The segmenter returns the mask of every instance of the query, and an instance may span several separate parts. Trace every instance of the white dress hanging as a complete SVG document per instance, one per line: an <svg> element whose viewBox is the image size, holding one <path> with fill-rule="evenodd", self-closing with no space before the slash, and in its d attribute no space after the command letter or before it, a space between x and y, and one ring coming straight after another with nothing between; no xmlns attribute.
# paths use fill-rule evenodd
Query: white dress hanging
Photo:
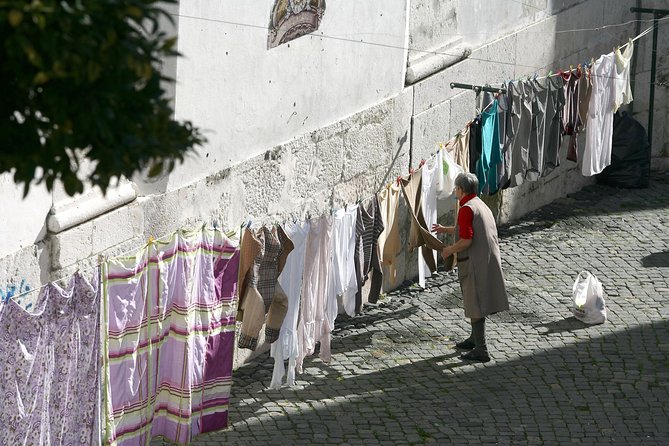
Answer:
<svg viewBox="0 0 669 446"><path fill-rule="evenodd" d="M288 309L282 325L278 340L271 345L270 355L275 359L272 379L269 388L274 389L280 389L286 371L284 361L289 360L286 382L287 386L293 386L295 382L295 373L296 359L298 355L298 348L297 325L300 307L300 299L305 261L306 244L310 226L308 222L287 222L283 228L286 234L295 247L288 256L283 270L277 280L288 297Z"/></svg>

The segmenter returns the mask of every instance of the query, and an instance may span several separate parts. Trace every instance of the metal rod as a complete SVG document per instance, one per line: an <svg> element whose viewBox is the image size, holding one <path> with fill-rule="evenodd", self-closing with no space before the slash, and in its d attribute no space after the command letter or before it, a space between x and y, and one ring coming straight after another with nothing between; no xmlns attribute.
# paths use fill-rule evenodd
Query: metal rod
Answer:
<svg viewBox="0 0 669 446"><path fill-rule="evenodd" d="M656 79L657 52L658 30L658 19L662 16L656 12L654 15L653 30L652 53L650 88L649 106L648 131L648 137L651 148L651 154L652 152L653 140L652 136L653 130L654 106L655 83Z"/></svg>
<svg viewBox="0 0 669 446"><path fill-rule="evenodd" d="M646 13L654 14L669 15L669 10L667 9L663 9L643 8L631 7L630 10L631 12Z"/></svg>
<svg viewBox="0 0 669 446"><path fill-rule="evenodd" d="M649 111L647 131L649 144L651 149L648 155L651 158L653 141L652 135L653 131L654 105L654 99L656 75L657 63L657 51L658 29L659 19L669 14L669 10L665 9L642 8L632 7L629 11L639 13L648 13L653 14L653 38L652 47L651 70L651 74L649 98Z"/></svg>
<svg viewBox="0 0 669 446"><path fill-rule="evenodd" d="M452 82L450 85L451 89L457 88L473 90L478 93L482 91L486 92L506 94L507 90L503 88L499 88L486 86L479 86L475 85L458 83Z"/></svg>
<svg viewBox="0 0 669 446"><path fill-rule="evenodd" d="M634 51L632 57L630 73L630 80L632 95L633 97L636 90L636 79L637 63L639 51L637 48L637 51ZM635 25L635 36L640 35L641 29L641 13L636 12L635 15L636 22ZM631 101L628 106L628 109L631 116L634 116L635 101ZM637 7L641 7L642 0L636 0Z"/></svg>
<svg viewBox="0 0 669 446"><path fill-rule="evenodd" d="M669 10L665 9L645 8L631 7L629 11L639 13L648 13L654 15L653 24L652 59L651 57L651 74L649 98L649 111L647 131L649 143L652 149L653 117L654 119L654 99L657 63L657 49L658 31L659 19L669 14Z"/></svg>

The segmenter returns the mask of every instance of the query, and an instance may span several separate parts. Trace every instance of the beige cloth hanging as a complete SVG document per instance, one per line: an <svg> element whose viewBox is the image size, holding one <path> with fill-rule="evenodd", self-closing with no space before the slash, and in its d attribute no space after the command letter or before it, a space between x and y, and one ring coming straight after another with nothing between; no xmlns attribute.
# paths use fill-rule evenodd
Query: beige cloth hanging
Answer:
<svg viewBox="0 0 669 446"><path fill-rule="evenodd" d="M423 249L423 256L427 265L431 272L436 271L437 267L432 250L436 250L439 254L443 249L444 245L436 236L432 234L427 226L422 210L421 202L422 174L421 168L412 173L408 179L401 178L401 188L404 196L409 206L411 220L411 224L408 243L410 252L417 248Z"/></svg>
<svg viewBox="0 0 669 446"><path fill-rule="evenodd" d="M396 264L398 255L401 251L401 242L398 221L399 198L401 194L400 186L395 183L389 185L377 194L384 228L378 238L378 244L381 257L381 263L383 270L383 289L387 291L394 289L398 285L398 277Z"/></svg>

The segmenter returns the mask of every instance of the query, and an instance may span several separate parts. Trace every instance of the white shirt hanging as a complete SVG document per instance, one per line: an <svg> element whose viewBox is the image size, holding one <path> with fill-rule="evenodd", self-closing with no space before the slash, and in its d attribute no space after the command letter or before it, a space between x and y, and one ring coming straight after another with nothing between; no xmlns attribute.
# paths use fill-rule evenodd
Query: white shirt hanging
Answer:
<svg viewBox="0 0 669 446"><path fill-rule="evenodd" d="M631 61L634 49L634 45L630 38L626 48L622 53L618 47L615 52L615 69L616 73L615 84L615 100L613 112L616 112L622 104L629 104L633 100L630 80L631 78Z"/></svg>
<svg viewBox="0 0 669 446"><path fill-rule="evenodd" d="M615 57L613 51L597 59L591 69L592 77L592 92L588 112L586 138L586 143L582 160L582 172L584 176L591 176L599 173L610 164L611 159L614 105L615 101Z"/></svg>
<svg viewBox="0 0 669 446"><path fill-rule="evenodd" d="M432 225L437 222L437 190L442 167L439 161L438 155L434 165L428 169L427 164L422 167L421 172L422 177L421 198L421 205L423 214L427 225L427 229L431 230ZM418 249L418 261L419 283L421 287L425 288L426 284L425 279L431 276L430 270L423 257L423 249ZM434 255L434 263L437 263L437 252L432 250L430 255Z"/></svg>

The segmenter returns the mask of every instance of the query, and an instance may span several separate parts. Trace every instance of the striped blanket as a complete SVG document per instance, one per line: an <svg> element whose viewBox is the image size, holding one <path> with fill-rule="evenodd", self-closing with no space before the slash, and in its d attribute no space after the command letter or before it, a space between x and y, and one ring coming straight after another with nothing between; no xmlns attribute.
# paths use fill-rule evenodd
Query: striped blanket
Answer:
<svg viewBox="0 0 669 446"><path fill-rule="evenodd" d="M196 435L227 427L233 356L237 277L239 265L239 243L217 230L204 228L194 231L178 231L167 243L152 242L133 257L122 257L110 260L103 265L102 281L103 317L105 329L103 343L103 386L105 445L148 445L151 438L159 436L176 443L187 444Z"/></svg>

